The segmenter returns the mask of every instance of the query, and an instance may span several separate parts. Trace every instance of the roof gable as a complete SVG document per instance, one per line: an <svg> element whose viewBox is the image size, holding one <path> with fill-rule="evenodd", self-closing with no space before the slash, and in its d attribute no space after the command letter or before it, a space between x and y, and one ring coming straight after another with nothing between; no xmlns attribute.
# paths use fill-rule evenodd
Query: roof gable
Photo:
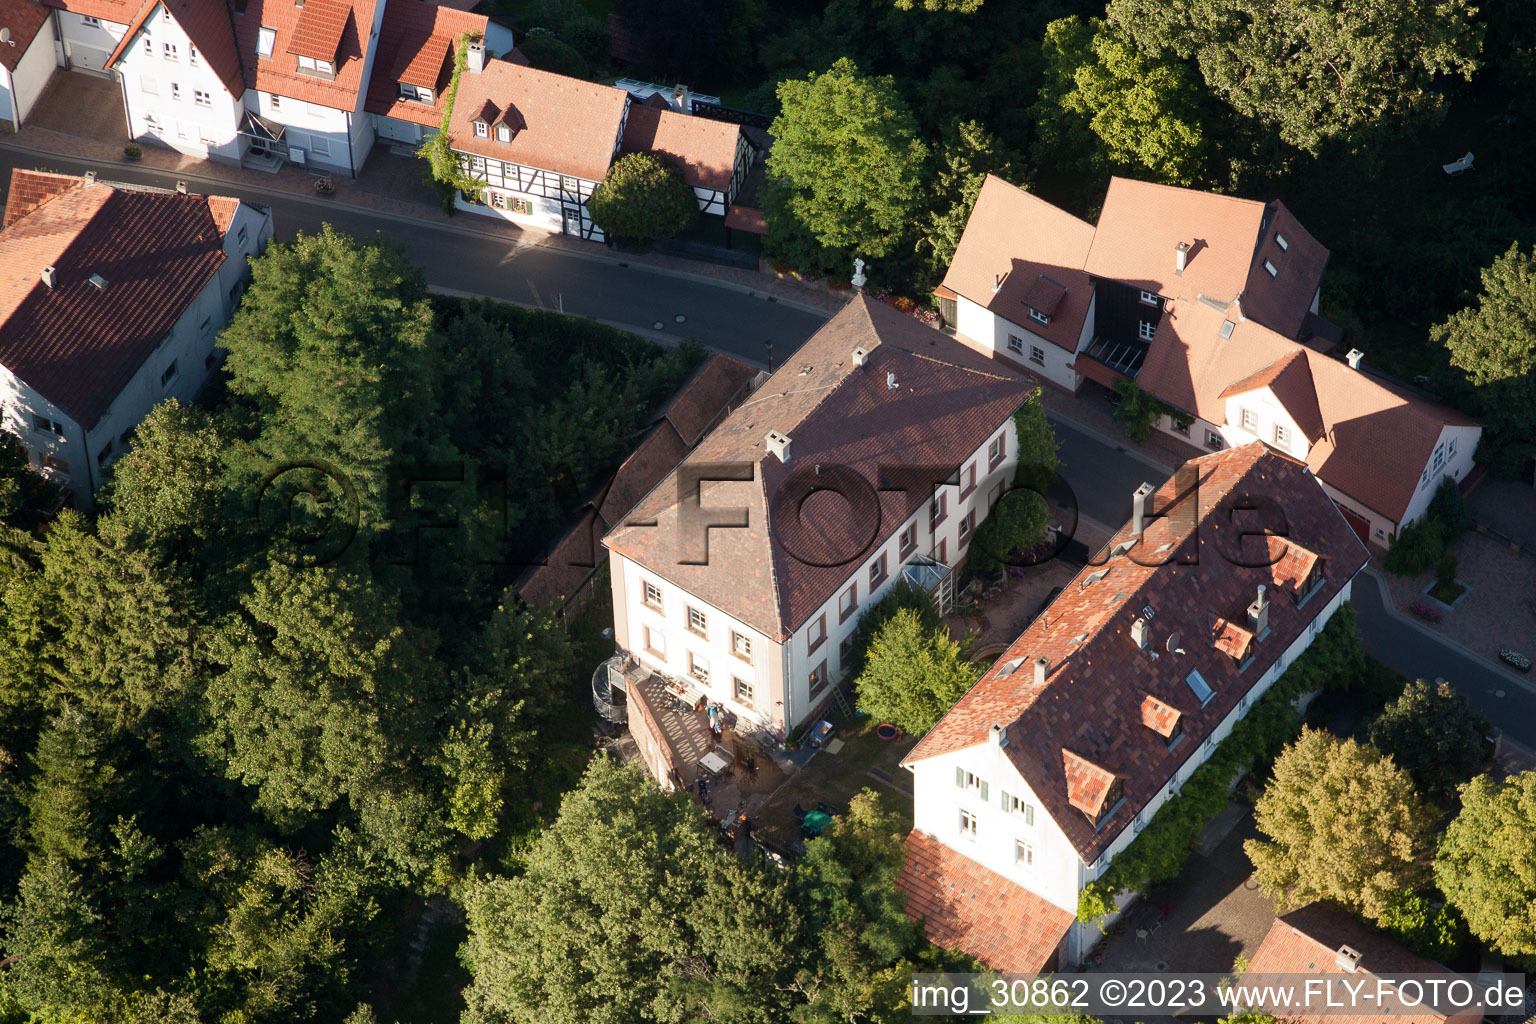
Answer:
<svg viewBox="0 0 1536 1024"><path fill-rule="evenodd" d="M1267 388L1285 409L1310 444L1322 437L1325 429L1307 356L1301 348L1296 348L1268 365L1223 389L1218 397L1225 398Z"/></svg>
<svg viewBox="0 0 1536 1024"><path fill-rule="evenodd" d="M437 4L412 0L397 0L386 6L382 19L373 72L368 83L365 108L368 112L431 127L440 126L443 113L445 78L457 40L464 34L483 39L489 26L486 17ZM398 87L401 83L432 90L432 103L400 98Z"/></svg>
<svg viewBox="0 0 1536 1024"><path fill-rule="evenodd" d="M741 131L740 126L632 102L626 122L621 147L622 153L651 152L668 159L678 168L689 185L723 191L728 191L733 174Z"/></svg>
<svg viewBox="0 0 1536 1024"><path fill-rule="evenodd" d="M245 12L228 14L236 35L237 50L244 65L246 87L339 110L357 111L359 98L371 86L363 77L371 44L375 14L381 0L356 0L348 6L340 0L321 0L317 13L306 21L305 12L316 0L309 0L304 7L295 6L290 0L246 0ZM316 51L329 48L339 14L344 14L332 56L315 58L334 62L333 77L302 73L298 65L299 51ZM258 56L258 38L262 27L273 30L274 40L270 57Z"/></svg>
<svg viewBox="0 0 1536 1024"><path fill-rule="evenodd" d="M1207 737L1368 559L1365 550L1335 506L1301 464L1255 443L1194 459L1153 493L1153 514L1141 539L1124 554L1110 554L1133 537L1128 523L906 757L905 765L974 745L1002 724L1008 740L1004 752L1085 861L1091 863L1163 788L1194 747L1170 748L1159 728L1146 728L1148 714L1166 724L1169 708L1194 744ZM1275 533L1327 558L1327 579L1304 607L1293 601L1272 601L1268 613L1268 635L1253 645L1253 661L1245 667L1213 642L1212 617L1241 622L1260 585L1272 583L1265 533ZM1089 817L1105 810L1110 777L1122 780L1125 802L1096 828ZM1032 673L1008 672L1009 663L1045 657L1050 667L1042 686ZM1133 622L1144 619L1150 635L1144 648L1134 636Z"/></svg>
<svg viewBox="0 0 1536 1024"><path fill-rule="evenodd" d="M242 61L234 41L228 8L222 3L197 2L193 0L146 0L138 10L118 44L105 63L106 68L114 68L130 47L134 45L155 12L160 11L173 20L187 36L202 57L215 72L230 96L237 99L243 96L245 85Z"/></svg>
<svg viewBox="0 0 1536 1024"><path fill-rule="evenodd" d="M32 0L0 0L0 24L11 31L11 45L0 47L0 65L8 71L14 72L21 59L25 56L37 35L49 18L49 8Z"/></svg>
<svg viewBox="0 0 1536 1024"><path fill-rule="evenodd" d="M300 13L287 42L286 53L332 63L335 59L344 33L353 14L352 7L344 0L308 0L300 6Z"/></svg>

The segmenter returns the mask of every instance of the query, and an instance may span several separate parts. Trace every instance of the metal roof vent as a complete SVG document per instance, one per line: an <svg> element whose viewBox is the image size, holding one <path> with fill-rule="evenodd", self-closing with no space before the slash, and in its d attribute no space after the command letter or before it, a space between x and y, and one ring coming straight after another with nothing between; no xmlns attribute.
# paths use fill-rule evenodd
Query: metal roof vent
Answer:
<svg viewBox="0 0 1536 1024"><path fill-rule="evenodd" d="M90 284L99 291L105 291L108 285L108 281L98 273L92 273L88 279Z"/></svg>

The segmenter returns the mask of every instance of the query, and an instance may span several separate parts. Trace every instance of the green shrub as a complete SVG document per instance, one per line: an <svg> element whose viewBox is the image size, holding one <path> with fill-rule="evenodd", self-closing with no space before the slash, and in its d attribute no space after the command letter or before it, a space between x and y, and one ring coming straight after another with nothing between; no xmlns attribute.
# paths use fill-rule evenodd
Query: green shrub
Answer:
<svg viewBox="0 0 1536 1024"><path fill-rule="evenodd" d="M1193 417L1176 409L1143 390L1132 380L1122 379L1115 382L1115 391L1122 399L1112 416L1120 422L1128 437L1138 443L1145 442L1150 436L1154 424L1164 415L1171 416L1175 422L1186 428L1194 422Z"/></svg>
<svg viewBox="0 0 1536 1024"><path fill-rule="evenodd" d="M1392 573L1405 576L1415 576L1438 566L1447 550L1446 526L1438 519L1427 515L1402 527L1391 541L1384 565Z"/></svg>
<svg viewBox="0 0 1536 1024"><path fill-rule="evenodd" d="M692 227L699 215L696 197L675 166L655 153L640 152L623 155L610 167L606 179L594 192L587 207L596 224L614 238L646 242L669 238Z"/></svg>
<svg viewBox="0 0 1536 1024"><path fill-rule="evenodd" d="M131 142L125 145L124 150L125 156L131 159L138 159L142 157L143 152L142 148L139 144Z"/></svg>
<svg viewBox="0 0 1536 1024"><path fill-rule="evenodd" d="M1453 542L1473 526L1472 516L1458 485L1453 479L1447 477L1442 480L1433 497L1427 511L1427 515L1439 521L1445 528L1447 541Z"/></svg>
<svg viewBox="0 0 1536 1024"><path fill-rule="evenodd" d="M1426 897L1412 891L1404 891L1391 903L1378 923L1389 934L1412 952L1444 964L1454 961L1468 937L1467 925L1455 909L1442 903L1434 907Z"/></svg>

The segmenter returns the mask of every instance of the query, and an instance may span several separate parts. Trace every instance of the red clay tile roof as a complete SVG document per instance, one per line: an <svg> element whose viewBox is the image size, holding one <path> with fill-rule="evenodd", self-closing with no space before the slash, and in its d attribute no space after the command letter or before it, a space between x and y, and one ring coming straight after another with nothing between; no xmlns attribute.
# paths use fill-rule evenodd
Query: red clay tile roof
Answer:
<svg viewBox="0 0 1536 1024"><path fill-rule="evenodd" d="M678 434L669 421L662 420L647 433L615 473L599 500L599 510L606 529L616 525L661 481L684 460L691 448Z"/></svg>
<svg viewBox="0 0 1536 1024"><path fill-rule="evenodd" d="M232 197L214 196L208 196L207 200L211 215L214 220L216 228L221 236L227 233L232 224L240 205L240 200Z"/></svg>
<svg viewBox="0 0 1536 1024"><path fill-rule="evenodd" d="M628 93L620 89L520 66L507 61L493 60L478 74L467 73L462 76L450 131L454 150L601 182L616 152ZM526 125L507 142L475 137L469 120L489 99L499 106L515 105Z"/></svg>
<svg viewBox="0 0 1536 1024"><path fill-rule="evenodd" d="M1210 629L1210 639L1213 647L1240 663L1245 659L1255 634L1237 622L1220 615L1213 615L1209 617ZM1281 539L1281 545L1287 543Z"/></svg>
<svg viewBox="0 0 1536 1024"><path fill-rule="evenodd" d="M775 639L788 635L827 601L874 549L890 540L899 526L927 501L935 480L911 479L908 490L882 485L881 476L894 460L903 466L929 467L947 477L1006 422L1034 388L1003 365L861 293L816 333L755 393L703 439L684 464L736 464L752 472L752 480L705 484L705 504L748 508L747 527L709 530L707 552L695 550L693 537L677 529L678 487L674 477L662 482L606 540L608 547ZM879 509L857 509L824 491L807 500L803 516L767 515L806 481L806 473L817 466L846 475L848 488L875 491ZM765 436L775 430L792 438L789 465L767 454ZM865 368L855 369L850 359L860 346L870 353ZM887 389L887 374L895 374L896 389Z"/></svg>
<svg viewBox="0 0 1536 1024"><path fill-rule="evenodd" d="M229 12L225 4L201 0L146 0L134 16L123 36L104 66L112 69L124 53L135 43L144 24L156 9L162 8L186 34L201 56L219 77L228 92L237 99L243 96L245 88L244 69L231 29ZM75 12L74 0L69 0L68 9Z"/></svg>
<svg viewBox="0 0 1536 1024"><path fill-rule="evenodd" d="M1106 799L1113 790L1117 778L1115 774L1091 762L1063 747L1062 757L1068 803L1096 821L1104 807Z"/></svg>
<svg viewBox="0 0 1536 1024"><path fill-rule="evenodd" d="M1269 389L1290 415L1310 444L1322 437L1325 430L1308 361L1301 349L1296 349L1267 366L1228 386L1217 396L1221 399L1265 388Z"/></svg>
<svg viewBox="0 0 1536 1024"><path fill-rule="evenodd" d="M4 221L0 227L7 227L53 197L83 185L83 177L40 171L32 171L17 168L12 171L7 198Z"/></svg>
<svg viewBox="0 0 1536 1024"><path fill-rule="evenodd" d="M1452 975L1444 966L1410 952L1396 942L1341 910L1316 902L1277 918L1245 971L1244 978L1257 979L1259 975L1342 975L1347 973L1335 960L1340 947L1347 946L1361 954L1355 973L1361 979L1386 975ZM1391 1009L1382 1008L1379 1012L1318 1014L1298 1016L1293 1013L1284 1015L1296 1024L1430 1024L1448 1019L1449 1013L1435 1009L1427 997L1421 1006L1388 997ZM1458 1019L1463 1024L1474 1024L1481 1016L1474 1013ZM1269 1013L1281 1008L1266 1005L1256 1008Z"/></svg>
<svg viewBox="0 0 1536 1024"><path fill-rule="evenodd" d="M319 60L332 61L335 57L352 11L351 5L343 0L308 0L302 6L296 23L285 48L286 52Z"/></svg>
<svg viewBox="0 0 1536 1024"><path fill-rule="evenodd" d="M1026 306L1048 316L1053 314L1067 294L1067 287L1043 274L1030 284L1023 300Z"/></svg>
<svg viewBox="0 0 1536 1024"><path fill-rule="evenodd" d="M690 186L727 191L734 171L738 141L741 133L739 126L635 103L631 103L622 141L622 153L651 152L667 158L677 166Z"/></svg>
<svg viewBox="0 0 1536 1024"><path fill-rule="evenodd" d="M1142 723L1165 738L1173 736L1180 717L1180 711L1149 694L1144 697L1142 705Z"/></svg>
<svg viewBox="0 0 1536 1024"><path fill-rule="evenodd" d="M1069 352L1076 349L1093 294L1091 282L1083 267L1094 240L1094 227L995 176L987 176L942 285L1008 321L1024 327ZM1051 316L1051 323L1045 326L1029 318L1028 297L1044 275L1066 289L1067 294ZM993 291L998 276L1003 277L1000 289Z"/></svg>
<svg viewBox="0 0 1536 1024"><path fill-rule="evenodd" d="M655 415L652 422L666 418L688 446L696 445L709 429L713 427L758 371L735 358L719 353L712 353L695 370L690 377Z"/></svg>
<svg viewBox="0 0 1536 1024"><path fill-rule="evenodd" d="M946 949L958 949L998 972L1036 973L1055 969L1057 949L1074 920L1074 915L946 846L915 828L906 839L904 864L896 884L907 895L906 914L923 922L930 941Z"/></svg>
<svg viewBox="0 0 1536 1024"><path fill-rule="evenodd" d="M1306 586L1311 579L1315 570L1322 561L1320 556L1308 550L1299 543L1285 541L1279 538L1268 538L1271 582L1295 601L1304 595Z"/></svg>
<svg viewBox="0 0 1536 1024"><path fill-rule="evenodd" d="M600 543L605 528L596 510L589 507L550 547L543 564L528 571L519 578L514 588L523 601L532 606L542 606L569 599L591 578L600 559L606 555Z"/></svg>
<svg viewBox="0 0 1536 1024"><path fill-rule="evenodd" d="M44 6L55 9L66 10L77 15L93 17L118 25L125 25L130 22L142 5L141 0L43 0Z"/></svg>
<svg viewBox="0 0 1536 1024"><path fill-rule="evenodd" d="M10 29L12 46L0 46L0 65L13 73L49 16L49 9L33 0L0 0L0 26Z"/></svg>
<svg viewBox="0 0 1536 1024"><path fill-rule="evenodd" d="M333 80L299 73L296 55L290 51L305 9L296 6L289 0L247 0L246 12L227 15L234 23L239 52L245 68L245 86L275 95L348 111L357 111L359 98L369 86L363 80L363 71L378 0L357 0L351 6L351 15L345 20L335 53L335 76ZM261 27L274 29L275 39L271 58L257 57L258 34Z"/></svg>
<svg viewBox="0 0 1536 1024"><path fill-rule="evenodd" d="M1336 507L1302 464L1256 443L1193 459L1154 493L1153 515L1140 542L1126 554L1108 557L1115 544L1131 538L1128 524L906 757L904 765L988 741L992 724L1005 726L1006 754L1086 862L1092 862L1155 796L1252 686L1368 560L1366 551ZM1247 671L1205 642L1212 613L1240 621L1261 584L1271 583L1264 532L1284 533L1327 559L1328 578L1304 609L1289 601L1271 601L1266 636ZM1097 830L1071 800L1063 767L1063 749L1124 780L1125 805ZM1142 725L1147 694L1180 712L1187 739L1171 748ZM1045 686L1036 686L1033 673L1005 673L1007 662L1044 656L1051 665ZM1147 618L1153 634L1145 650L1138 649L1130 628L1136 618ZM1196 669L1214 693L1203 706L1186 678Z"/></svg>
<svg viewBox="0 0 1536 1024"><path fill-rule="evenodd" d="M1218 424L1225 421L1225 393L1230 385L1261 372L1297 352L1305 358L1321 418L1319 438L1310 449L1306 462L1320 478L1379 513L1400 520L1419 485L1421 474L1445 426L1473 426L1476 422L1451 409L1437 405L1287 339L1250 319L1237 323L1230 339L1220 339L1218 331L1227 314L1200 302L1180 301L1166 309L1137 378L1138 385L1170 404ZM1299 368L1292 369L1283 387L1288 410L1305 422L1310 416L1301 394Z"/></svg>
<svg viewBox="0 0 1536 1024"><path fill-rule="evenodd" d="M469 119L470 123L484 123L488 125L494 122L500 113L500 107L487 97L480 105Z"/></svg>
<svg viewBox="0 0 1536 1024"><path fill-rule="evenodd" d="M430 127L440 126L452 48L464 33L483 38L488 25L486 17L445 6L416 0L396 0L385 7L373 73L368 85L365 109L369 112ZM401 82L433 89L433 104L400 99L397 86Z"/></svg>
<svg viewBox="0 0 1536 1024"><path fill-rule="evenodd" d="M55 196L0 231L0 363L90 430L225 260L222 240L207 198L115 188L105 183L85 184ZM53 265L57 276L52 289L41 281L42 267ZM89 282L92 273L101 275L108 283L103 291Z"/></svg>

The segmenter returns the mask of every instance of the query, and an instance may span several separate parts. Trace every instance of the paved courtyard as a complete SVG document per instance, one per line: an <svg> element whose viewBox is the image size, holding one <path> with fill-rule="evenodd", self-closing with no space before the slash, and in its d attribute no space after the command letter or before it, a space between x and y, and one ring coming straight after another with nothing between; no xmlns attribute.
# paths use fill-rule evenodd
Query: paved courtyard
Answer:
<svg viewBox="0 0 1536 1024"><path fill-rule="evenodd" d="M125 123L122 92L117 82L92 74L55 72L34 108L27 116L26 128L34 128L83 137L116 147L118 157L122 157L121 148L130 141Z"/></svg>

